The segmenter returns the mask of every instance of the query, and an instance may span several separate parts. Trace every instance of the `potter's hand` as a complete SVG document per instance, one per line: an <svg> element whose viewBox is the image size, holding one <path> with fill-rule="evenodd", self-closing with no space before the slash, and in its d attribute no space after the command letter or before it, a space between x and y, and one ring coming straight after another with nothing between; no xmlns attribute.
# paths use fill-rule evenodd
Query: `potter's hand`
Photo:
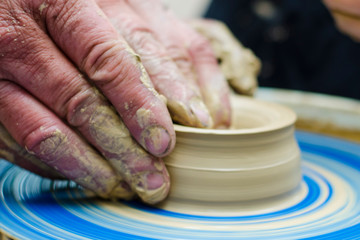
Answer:
<svg viewBox="0 0 360 240"><path fill-rule="evenodd" d="M344 33L350 36L356 41L360 41L360 1L356 0L323 0L324 4L328 7L332 14L339 29Z"/></svg>
<svg viewBox="0 0 360 240"><path fill-rule="evenodd" d="M130 198L134 191L146 202L153 203L161 200L166 196L169 189L169 177L163 163L159 158L169 153L173 148L175 141L173 125L165 104L154 88L138 57L113 27L108 19L94 1L84 0L6 0L0 2L0 121L6 129L1 129L0 153L3 157L23 167L43 175L57 177L57 175L70 179L104 197ZM26 148L27 152L19 146Z"/></svg>
<svg viewBox="0 0 360 240"><path fill-rule="evenodd" d="M104 197L130 198L135 193L148 203L155 203L165 198L169 189L169 177L164 165L159 158L171 152L175 143L175 136L171 119L165 101L173 118L180 123L197 127L228 126L230 121L230 107L227 87L206 40L163 8L159 1L115 0L90 1L86 0L15 0L0 2L0 123L0 155L8 160L43 176L68 178ZM144 61L142 65L139 54Z"/></svg>
<svg viewBox="0 0 360 240"><path fill-rule="evenodd" d="M201 34L209 40L220 65L221 69L229 83L233 88L236 91L241 94L249 95L253 95L257 87L257 78L260 68L260 60L255 56L251 50L244 47L236 38L226 26L226 25L221 22L214 20L203 20L197 20L191 21L191 25Z"/></svg>
<svg viewBox="0 0 360 240"><path fill-rule="evenodd" d="M176 120L185 124L204 127L211 126L212 122L201 99L199 86L217 125L228 125L230 113L226 86L204 41L160 6L156 1L119 1L59 0L6 0L0 2L0 121L4 127L0 128L0 154L8 160L44 176L68 178L104 197L130 198L135 191L145 202L154 203L164 199L169 189L169 177L162 161L158 158L167 154L173 149L175 138L172 122L162 96L155 91L147 71L161 94L165 96L171 113ZM144 60L144 67L131 47L141 54ZM109 17L115 23L120 35L111 24ZM198 76L196 81L192 63ZM178 36L178 31L185 31Z"/></svg>
<svg viewBox="0 0 360 240"><path fill-rule="evenodd" d="M126 1L116 0L97 0L99 5L123 37L128 41L130 45L141 57L143 63L156 89L167 98L167 105L173 119L185 125L200 127L227 127L230 123L230 116L229 89L217 63L209 42L184 22L179 20L169 11L162 6L159 0L130 0Z"/></svg>

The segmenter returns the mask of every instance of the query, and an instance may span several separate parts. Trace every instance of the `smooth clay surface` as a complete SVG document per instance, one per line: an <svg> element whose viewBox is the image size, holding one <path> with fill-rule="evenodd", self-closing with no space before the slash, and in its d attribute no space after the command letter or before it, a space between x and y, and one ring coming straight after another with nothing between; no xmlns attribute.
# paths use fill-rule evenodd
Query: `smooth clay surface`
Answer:
<svg viewBox="0 0 360 240"><path fill-rule="evenodd" d="M292 110L276 104L264 102L246 97L233 96L232 100L233 114L233 124L231 129L225 130L203 129L180 126L175 126L177 137L177 142L174 152L164 160L170 173L172 186L169 197L162 207L169 208L173 205L185 204L186 201L192 205L209 205L238 203L240 201L258 200L277 196L289 192L297 187L301 181L300 152L298 145L294 137L294 124L297 117Z"/></svg>

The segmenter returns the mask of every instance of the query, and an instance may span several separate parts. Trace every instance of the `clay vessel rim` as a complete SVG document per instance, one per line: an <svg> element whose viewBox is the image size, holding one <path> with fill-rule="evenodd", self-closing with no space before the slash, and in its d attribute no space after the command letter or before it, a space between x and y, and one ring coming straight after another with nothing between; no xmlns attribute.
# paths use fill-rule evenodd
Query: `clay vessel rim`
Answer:
<svg viewBox="0 0 360 240"><path fill-rule="evenodd" d="M287 107L274 103L264 102L259 100L246 97L235 97L237 101L244 99L261 108L266 108L273 115L269 117L269 121L262 126L250 128L236 129L232 128L226 129L215 129L201 128L197 128L174 124L175 131L178 133L189 133L201 135L240 135L257 134L275 131L291 126L295 123L297 117L294 111Z"/></svg>

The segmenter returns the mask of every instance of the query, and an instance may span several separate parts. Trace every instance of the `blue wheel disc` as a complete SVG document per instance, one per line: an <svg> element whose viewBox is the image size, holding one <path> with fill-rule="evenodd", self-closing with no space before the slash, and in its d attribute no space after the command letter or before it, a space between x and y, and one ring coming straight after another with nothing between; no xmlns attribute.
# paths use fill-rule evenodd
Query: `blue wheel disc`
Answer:
<svg viewBox="0 0 360 240"><path fill-rule="evenodd" d="M300 239L304 238L325 239L360 239L360 145L355 143L311 133L297 132L296 136L302 153L302 161L303 181L292 197L286 197L280 204L270 208L243 212L221 213L212 214L211 209L205 214L194 213L151 207L136 201L128 202L120 201L112 202L98 199L71 182L65 181L52 181L39 177L0 159L0 228L3 233L12 237L22 239L243 239Z"/></svg>

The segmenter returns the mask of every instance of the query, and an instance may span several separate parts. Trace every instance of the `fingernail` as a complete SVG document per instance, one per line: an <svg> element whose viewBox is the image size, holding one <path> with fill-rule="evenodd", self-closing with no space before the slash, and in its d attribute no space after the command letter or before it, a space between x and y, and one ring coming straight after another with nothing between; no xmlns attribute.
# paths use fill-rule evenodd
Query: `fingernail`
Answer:
<svg viewBox="0 0 360 240"><path fill-rule="evenodd" d="M196 117L202 126L203 127L207 128L211 128L213 124L213 122L209 112L207 108L204 103L201 100L197 99L193 99L190 104L190 108L192 112Z"/></svg>
<svg viewBox="0 0 360 240"><path fill-rule="evenodd" d="M148 190L152 190L156 189L160 187L164 184L164 179L162 174L158 172L151 172L153 173L149 173L146 177L147 185Z"/></svg>
<svg viewBox="0 0 360 240"><path fill-rule="evenodd" d="M168 150L171 142L171 139L169 133L164 128L157 126L151 126L147 128L147 129L143 131L142 135L146 149L152 154L156 156L160 157L167 153Z"/></svg>
<svg viewBox="0 0 360 240"><path fill-rule="evenodd" d="M170 184L169 180L163 173L157 172L151 172L144 176L143 177L143 182L140 182L136 188L136 191L140 197L143 201L150 204L154 204L159 202L166 198L168 194L170 188Z"/></svg>
<svg viewBox="0 0 360 240"><path fill-rule="evenodd" d="M112 190L112 191L110 194L110 198L118 198L126 200L129 200L134 197L134 192L132 192L130 188L126 182L122 181Z"/></svg>

